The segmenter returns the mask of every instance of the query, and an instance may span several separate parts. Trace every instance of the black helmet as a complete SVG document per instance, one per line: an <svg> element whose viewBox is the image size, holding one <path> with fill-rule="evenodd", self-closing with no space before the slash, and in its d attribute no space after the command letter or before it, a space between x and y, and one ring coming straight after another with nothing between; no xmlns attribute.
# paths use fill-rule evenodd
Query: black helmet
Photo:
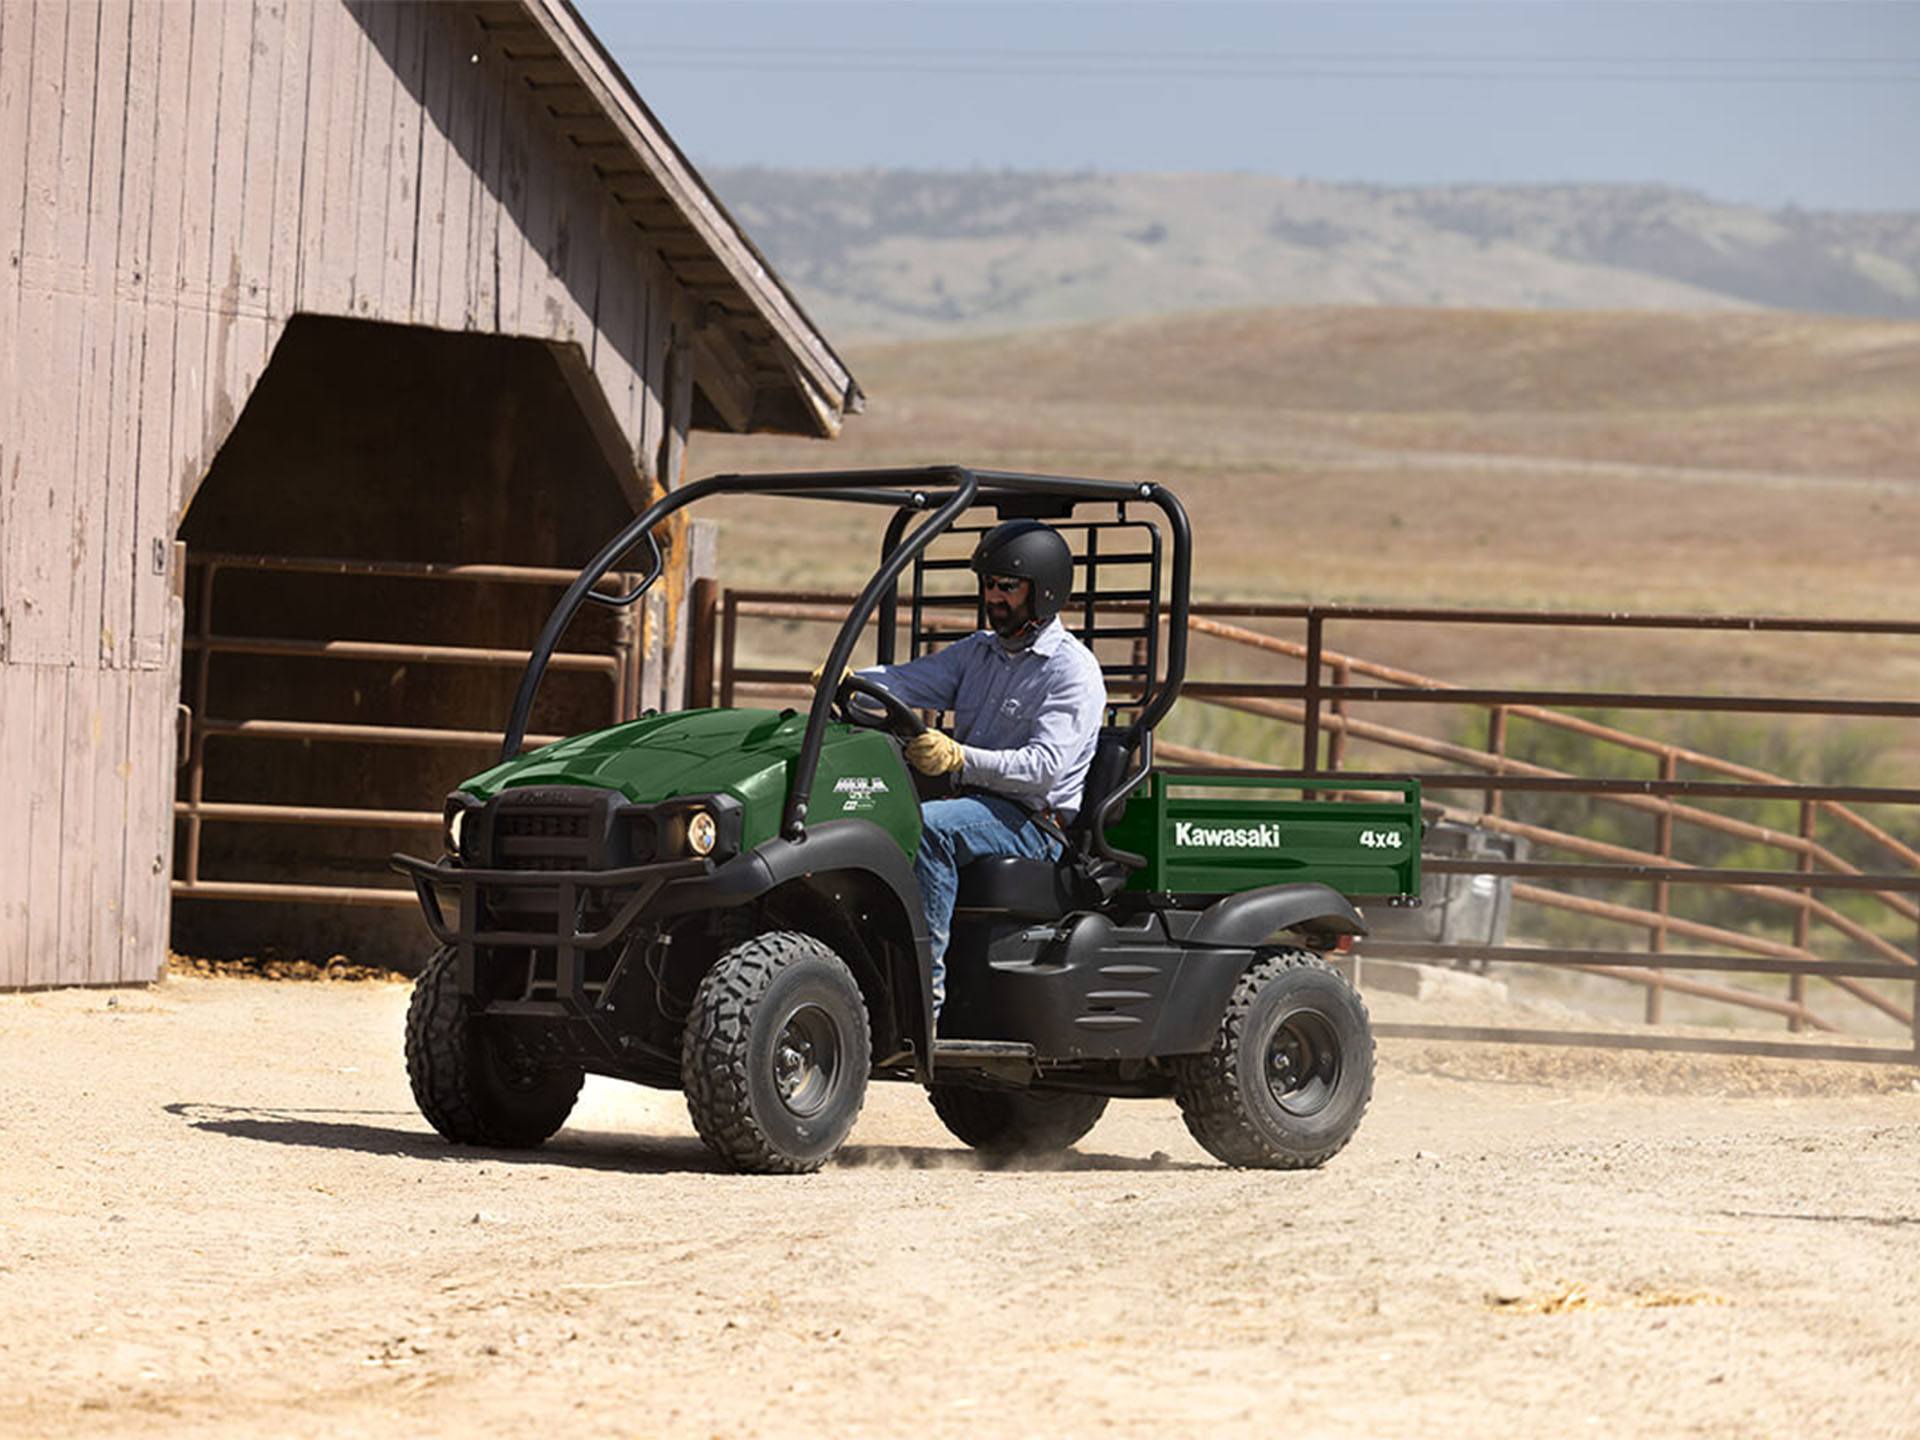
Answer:
<svg viewBox="0 0 1920 1440"><path fill-rule="evenodd" d="M1034 519L1016 519L1000 523L981 537L971 557L971 568L980 578L992 575L1027 579L1032 586L1031 603L1035 621L1044 625L1060 611L1071 591L1074 560L1066 541L1050 527Z"/></svg>

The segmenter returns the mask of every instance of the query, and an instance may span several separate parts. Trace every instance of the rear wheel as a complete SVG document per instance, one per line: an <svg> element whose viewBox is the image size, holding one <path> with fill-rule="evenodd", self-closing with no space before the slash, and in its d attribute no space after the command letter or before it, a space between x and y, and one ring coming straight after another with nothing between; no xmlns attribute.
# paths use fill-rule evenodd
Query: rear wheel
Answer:
<svg viewBox="0 0 1920 1440"><path fill-rule="evenodd" d="M1056 1153L1068 1149L1092 1130L1108 1105L1108 1097L1069 1091L976 1089L936 1083L929 1092L933 1107L946 1128L965 1144L992 1156Z"/></svg>
<svg viewBox="0 0 1920 1440"><path fill-rule="evenodd" d="M1286 949L1258 955L1229 999L1211 1050L1175 1061L1176 1096L1191 1134L1213 1155L1228 1165L1246 1168L1295 1169L1321 1166L1350 1141L1370 1101L1374 1069L1374 1044L1365 1005L1349 984L1326 963L1308 952Z"/></svg>
<svg viewBox="0 0 1920 1440"><path fill-rule="evenodd" d="M408 1076L419 1109L439 1133L454 1142L503 1148L528 1148L539 1145L565 1124L584 1081L579 1067L540 1062L506 1031L479 1025L457 986L452 950L438 950L417 979L408 1010L405 1047Z"/></svg>
<svg viewBox="0 0 1920 1440"><path fill-rule="evenodd" d="M868 1016L859 987L843 961L820 941L796 932L769 932L728 949L700 981L682 1042L682 1078L690 1116L703 1141L734 1169L758 1173L803 1173L819 1169L847 1138L862 1105L871 1064Z"/></svg>

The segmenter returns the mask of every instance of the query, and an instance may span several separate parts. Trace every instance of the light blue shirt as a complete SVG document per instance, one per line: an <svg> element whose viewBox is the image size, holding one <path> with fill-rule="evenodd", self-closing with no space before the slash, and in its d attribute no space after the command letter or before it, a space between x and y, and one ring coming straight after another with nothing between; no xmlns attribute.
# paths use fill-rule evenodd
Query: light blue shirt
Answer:
<svg viewBox="0 0 1920 1440"><path fill-rule="evenodd" d="M1055 618L1022 647L1010 650L992 630L980 630L937 651L902 664L870 667L860 672L912 707L952 712L954 737L963 747L962 783L1024 799L1070 817L1077 809L1106 708L1105 682L1097 658Z"/></svg>

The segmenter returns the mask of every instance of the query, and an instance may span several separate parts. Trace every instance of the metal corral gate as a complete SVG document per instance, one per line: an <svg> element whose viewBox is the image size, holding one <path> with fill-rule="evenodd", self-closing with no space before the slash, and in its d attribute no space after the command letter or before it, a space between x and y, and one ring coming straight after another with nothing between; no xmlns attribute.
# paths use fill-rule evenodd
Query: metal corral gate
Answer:
<svg viewBox="0 0 1920 1440"><path fill-rule="evenodd" d="M1182 700L1233 709L1300 728L1300 764L1295 770L1161 741L1158 756L1197 773L1222 770L1269 775L1277 784L1345 769L1349 742L1359 741L1454 768L1416 771L1426 792L1479 794L1479 809L1439 806L1441 814L1581 859L1536 861L1425 856L1427 873L1506 876L1519 903L1571 912L1643 932L1645 948L1569 948L1371 940L1358 946L1358 955L1411 960L1514 962L1594 973L1645 987L1647 1023L1662 1021L1664 995L1674 993L1782 1016L1790 1030L1838 1031L1806 998L1810 978L1828 983L1906 1027L1911 1044L1775 1042L1743 1038L1405 1024L1378 1025L1383 1036L1920 1063L1920 853L1854 807L1881 804L1920 814L1920 788L1808 784L1567 712L1582 707L1678 714L1722 712L1920 719L1920 701L1465 687L1327 647L1327 625L1527 626L1553 633L1624 629L1917 637L1920 622L1896 621L1195 602L1190 632L1299 667L1296 681L1187 680ZM708 703L716 674L718 704L807 694L805 669L742 664L741 623L840 622L852 597L836 593L709 589L697 592L693 704ZM1516 718L1657 758L1659 778L1595 778L1568 774L1509 756L1507 732ZM1638 849L1508 818L1502 797L1515 791L1587 797L1653 817L1654 846ZM1791 942L1674 915L1676 885L1711 887L1792 912ZM1479 747L1361 719L1349 708L1361 704L1475 707L1486 714L1486 741ZM1674 860L1675 827L1696 827L1783 852L1792 868L1712 868ZM1796 802L1800 821L1792 835L1688 802L1731 799ZM1902 926L1913 938L1911 949L1817 898L1822 890L1872 896L1883 927ZM1674 970L1789 976L1785 999L1674 974ZM1651 905L1632 907L1555 887L1591 881L1650 884ZM1869 872L1820 842L1821 823L1853 832L1880 860ZM1815 928L1846 943L1843 957L1824 957L1809 947ZM1246 621L1304 623L1304 641L1268 634ZM1909 997L1906 1005L1884 992L1890 980ZM1703 944L1706 950L1673 950L1676 938Z"/></svg>
<svg viewBox="0 0 1920 1440"><path fill-rule="evenodd" d="M314 639L248 633L218 606L222 574L257 572L332 577L344 585L371 578L443 582L467 587L500 585L561 590L577 577L573 570L492 564L413 563L193 553L189 561L197 591L197 623L184 642L191 701L180 704L183 792L173 808L181 832L171 893L178 898L411 907L417 903L411 886L401 883L354 886L222 879L201 874L202 835L208 825L269 824L344 830L370 826L408 828L437 835L441 813L335 805L254 803L206 793L208 745L315 741L333 744L471 750L478 765L499 751L502 731L397 724L361 724L288 716L217 716L207 713L213 668L221 655L274 657L321 662L367 661L521 671L528 659L528 650L342 638ZM634 717L645 648L631 612L621 610L609 649L555 653L550 668L600 676L607 688L607 724ZM615 593L631 587L637 577L616 573L602 583ZM532 745L559 739L557 735L528 735Z"/></svg>

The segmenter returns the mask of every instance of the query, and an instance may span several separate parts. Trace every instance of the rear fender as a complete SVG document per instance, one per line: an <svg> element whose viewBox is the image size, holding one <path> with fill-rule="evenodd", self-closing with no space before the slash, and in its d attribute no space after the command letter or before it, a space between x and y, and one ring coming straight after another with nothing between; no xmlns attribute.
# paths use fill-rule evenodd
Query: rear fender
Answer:
<svg viewBox="0 0 1920 1440"><path fill-rule="evenodd" d="M1227 896L1199 914L1189 931L1178 937L1185 945L1236 948L1256 946L1281 930L1300 930L1337 935L1366 935L1366 926L1357 908L1341 894L1324 884L1305 882L1264 887Z"/></svg>

